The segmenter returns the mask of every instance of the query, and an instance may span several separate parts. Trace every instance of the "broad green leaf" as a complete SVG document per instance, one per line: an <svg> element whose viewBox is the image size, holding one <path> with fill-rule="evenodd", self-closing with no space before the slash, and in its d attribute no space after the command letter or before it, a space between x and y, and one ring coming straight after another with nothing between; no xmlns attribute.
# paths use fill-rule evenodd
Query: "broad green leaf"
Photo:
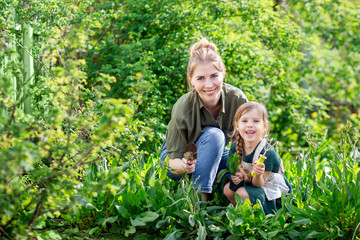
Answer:
<svg viewBox="0 0 360 240"><path fill-rule="evenodd" d="M268 234L262 230L260 228L258 231L260 234L264 239L268 239Z"/></svg>
<svg viewBox="0 0 360 240"><path fill-rule="evenodd" d="M355 182L354 180L350 182L349 190L351 194L352 198L357 199L359 199L360 191L360 186L356 186Z"/></svg>
<svg viewBox="0 0 360 240"><path fill-rule="evenodd" d="M108 218L103 221L102 226L105 227L107 222L111 223L115 223L113 222L117 221L118 217L116 216L112 216L114 217L110 217Z"/></svg>
<svg viewBox="0 0 360 240"><path fill-rule="evenodd" d="M195 216L192 214L190 214L188 218L188 221L191 227L194 227L195 223Z"/></svg>
<svg viewBox="0 0 360 240"><path fill-rule="evenodd" d="M165 238L163 239L166 240L178 240L182 238L182 233L180 231L176 230L171 233L167 234Z"/></svg>
<svg viewBox="0 0 360 240"><path fill-rule="evenodd" d="M81 198L78 202L79 204L87 209L92 210L97 209L93 206L94 205L90 203L87 199L83 197L84 198Z"/></svg>
<svg viewBox="0 0 360 240"><path fill-rule="evenodd" d="M199 226L197 234L197 238L195 239L201 240L205 240L206 238L206 231L205 227L200 223L202 222L197 221L198 226Z"/></svg>
<svg viewBox="0 0 360 240"><path fill-rule="evenodd" d="M317 237L319 234L320 233L316 231L312 231L306 235L305 239L317 239Z"/></svg>
<svg viewBox="0 0 360 240"><path fill-rule="evenodd" d="M89 235L92 236L90 235L101 233L101 229L99 227L95 227L89 230Z"/></svg>
<svg viewBox="0 0 360 240"><path fill-rule="evenodd" d="M130 216L129 212L128 211L125 207L121 205L115 204L115 207L117 211L121 216L125 218L129 218Z"/></svg>
<svg viewBox="0 0 360 240"><path fill-rule="evenodd" d="M312 212L315 212L315 210L313 210L310 208L309 207L305 210L301 208L296 207L289 204L286 204L286 206L290 211L290 209L295 210L295 214L296 213L299 215L309 218L311 218L312 214Z"/></svg>
<svg viewBox="0 0 360 240"><path fill-rule="evenodd" d="M170 217L168 217L164 219L159 221L156 223L156 227L157 229L161 228L164 224L168 222L169 224L170 220Z"/></svg>
<svg viewBox="0 0 360 240"><path fill-rule="evenodd" d="M158 218L160 216L157 213L149 211L142 213L134 219L131 218L130 220L132 225L135 226L144 226L147 224L145 223L151 222Z"/></svg>
<svg viewBox="0 0 360 240"><path fill-rule="evenodd" d="M342 172L336 163L330 160L330 164L333 171L333 176L339 179L343 178L342 177ZM336 174L338 175L334 175L334 173Z"/></svg>
<svg viewBox="0 0 360 240"><path fill-rule="evenodd" d="M123 201L126 201L129 205L139 207L141 206L141 201L138 196L134 193L130 192L127 192L127 193L123 195Z"/></svg>
<svg viewBox="0 0 360 240"><path fill-rule="evenodd" d="M319 148L317 150L318 153L322 153L326 148L328 148L331 141L331 139L327 139L327 140L323 142Z"/></svg>
<svg viewBox="0 0 360 240"><path fill-rule="evenodd" d="M158 214L154 212L149 211L145 212L141 214L140 215L142 220L143 218L143 221L148 222L149 222L153 221L159 217L159 214Z"/></svg>
<svg viewBox="0 0 360 240"><path fill-rule="evenodd" d="M40 235L43 237L45 238L43 239L52 240L61 240L62 238L59 234L52 230L48 231L47 231L43 234Z"/></svg>
<svg viewBox="0 0 360 240"><path fill-rule="evenodd" d="M173 206L176 205L180 202L182 201L186 201L188 199L184 198L180 198L182 199L179 199L175 201L173 199L170 200L174 201L173 203L166 207L169 208ZM168 196L167 196L167 197L171 198Z"/></svg>
<svg viewBox="0 0 360 240"><path fill-rule="evenodd" d="M150 185L152 187L154 186L155 176L155 171L153 166L151 166L148 170L145 175L144 184L146 185Z"/></svg>
<svg viewBox="0 0 360 240"><path fill-rule="evenodd" d="M146 226L146 222L144 221L140 218L134 218L136 219L130 218L131 225L135 227L140 226Z"/></svg>
<svg viewBox="0 0 360 240"><path fill-rule="evenodd" d="M338 161L341 162L343 161L342 157L333 149L333 153L334 153Z"/></svg>
<svg viewBox="0 0 360 240"><path fill-rule="evenodd" d="M294 239L297 237L301 236L301 233L298 231L294 229L291 229L289 232L289 236Z"/></svg>
<svg viewBox="0 0 360 240"><path fill-rule="evenodd" d="M293 221L294 224L297 225L305 225L311 223L311 219L307 218L299 217L295 217L295 219Z"/></svg>
<svg viewBox="0 0 360 240"><path fill-rule="evenodd" d="M125 171L129 169L131 168L129 167L131 167L129 162L127 162L121 166L120 167L121 171Z"/></svg>
<svg viewBox="0 0 360 240"><path fill-rule="evenodd" d="M277 235L279 232L279 230L274 230L276 231L272 231L268 233L268 237L270 238L274 238L276 235L277 237Z"/></svg>
<svg viewBox="0 0 360 240"><path fill-rule="evenodd" d="M227 162L229 170L232 175L236 175L234 174L238 171L239 161L239 157L237 153L234 153L233 155L229 157Z"/></svg>
<svg viewBox="0 0 360 240"><path fill-rule="evenodd" d="M208 226L209 230L213 232L220 232L221 230L221 228L220 227L213 224L212 224Z"/></svg>
<svg viewBox="0 0 360 240"><path fill-rule="evenodd" d="M136 228L133 226L128 226L125 230L124 236L125 235L127 237L131 234L137 233L136 232Z"/></svg>
<svg viewBox="0 0 360 240"><path fill-rule="evenodd" d="M234 222L235 226L239 226L243 224L244 222L243 218L240 216L237 218L236 218Z"/></svg>

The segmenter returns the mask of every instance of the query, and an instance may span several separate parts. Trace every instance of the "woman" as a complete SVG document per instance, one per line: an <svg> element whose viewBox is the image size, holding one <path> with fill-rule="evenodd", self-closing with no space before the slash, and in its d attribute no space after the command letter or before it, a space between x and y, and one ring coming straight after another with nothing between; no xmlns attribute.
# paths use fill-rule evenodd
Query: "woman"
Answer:
<svg viewBox="0 0 360 240"><path fill-rule="evenodd" d="M225 147L229 140L229 135L232 131L232 123L234 115L238 107L247 101L245 94L239 89L224 82L225 74L225 67L223 62L217 51L215 44L210 42L205 39L203 39L192 46L190 52L191 56L188 65L187 73L188 83L191 90L178 99L172 110L172 117L168 125L166 136L166 141L162 147L161 158L163 162L168 155L169 159L169 169L168 176L175 180L179 179L185 174L191 174L192 178L195 182L194 186L196 190L201 185L202 200L207 202L208 194L212 192L212 186L218 172L226 167L228 151ZM197 149L197 159L194 161L188 161L184 157L185 146L191 142L195 142Z"/></svg>

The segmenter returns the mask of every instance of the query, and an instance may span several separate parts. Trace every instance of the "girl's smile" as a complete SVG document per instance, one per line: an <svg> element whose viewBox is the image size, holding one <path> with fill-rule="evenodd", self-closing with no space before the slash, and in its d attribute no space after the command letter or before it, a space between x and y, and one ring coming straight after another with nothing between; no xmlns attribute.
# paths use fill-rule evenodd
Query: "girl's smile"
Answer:
<svg viewBox="0 0 360 240"><path fill-rule="evenodd" d="M240 134L243 139L244 139L245 145L250 146L256 147L256 146L261 140L264 136L267 130L264 122L258 110L256 109L251 109L251 110L243 114L240 118L237 123L237 127Z"/></svg>

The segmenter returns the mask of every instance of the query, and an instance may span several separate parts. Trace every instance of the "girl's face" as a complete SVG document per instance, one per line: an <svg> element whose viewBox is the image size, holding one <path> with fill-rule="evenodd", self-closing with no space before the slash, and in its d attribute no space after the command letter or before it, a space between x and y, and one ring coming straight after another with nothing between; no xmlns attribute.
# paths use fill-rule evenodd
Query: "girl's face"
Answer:
<svg viewBox="0 0 360 240"><path fill-rule="evenodd" d="M246 145L254 144L257 145L262 139L265 135L267 131L267 128L265 123L260 112L256 109L252 109L244 113L236 123L238 130Z"/></svg>
<svg viewBox="0 0 360 240"><path fill-rule="evenodd" d="M221 95L221 91L225 73L218 70L210 63L204 63L198 65L195 69L192 77L188 77L191 84L195 89L198 93L204 105L208 108L215 107L219 102Z"/></svg>

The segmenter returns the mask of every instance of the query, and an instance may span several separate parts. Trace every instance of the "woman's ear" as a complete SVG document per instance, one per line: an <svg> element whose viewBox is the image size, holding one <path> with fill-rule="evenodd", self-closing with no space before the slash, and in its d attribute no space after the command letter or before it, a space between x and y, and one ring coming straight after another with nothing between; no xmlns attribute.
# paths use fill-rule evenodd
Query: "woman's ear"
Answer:
<svg viewBox="0 0 360 240"><path fill-rule="evenodd" d="M188 82L188 87L189 87L191 91L195 89L193 84L192 83L191 77L188 75L187 74Z"/></svg>

